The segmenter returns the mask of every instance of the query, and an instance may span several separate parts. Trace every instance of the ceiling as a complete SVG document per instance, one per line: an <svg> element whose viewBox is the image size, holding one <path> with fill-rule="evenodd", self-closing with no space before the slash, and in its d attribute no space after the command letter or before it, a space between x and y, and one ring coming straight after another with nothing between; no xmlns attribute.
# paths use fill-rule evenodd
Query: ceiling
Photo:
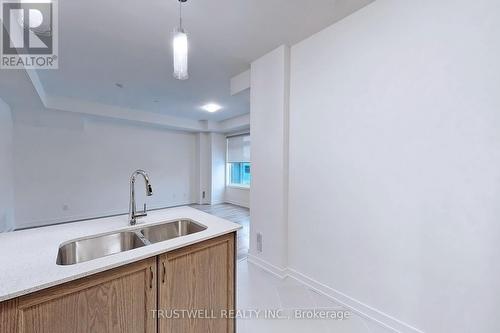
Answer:
<svg viewBox="0 0 500 333"><path fill-rule="evenodd" d="M39 70L37 73L46 95L126 108L139 112L144 111L197 120L218 121L249 113L249 93L230 96L230 78L248 69L252 61L282 44L293 44L332 24L374 0L318 0L314 1L294 0L188 0L183 9L184 25L190 36L190 78L186 81L175 80L172 76L171 33L178 23L178 0L133 1L129 0L86 0L82 1L59 1L59 70ZM223 105L223 110L211 115L199 108L207 102L215 102ZM122 84L123 88L117 87L116 83Z"/></svg>
<svg viewBox="0 0 500 333"><path fill-rule="evenodd" d="M18 110L23 109L29 109L33 110L40 109L44 109L44 106L28 75L25 70L3 69L0 72L0 98L6 103L14 109Z"/></svg>

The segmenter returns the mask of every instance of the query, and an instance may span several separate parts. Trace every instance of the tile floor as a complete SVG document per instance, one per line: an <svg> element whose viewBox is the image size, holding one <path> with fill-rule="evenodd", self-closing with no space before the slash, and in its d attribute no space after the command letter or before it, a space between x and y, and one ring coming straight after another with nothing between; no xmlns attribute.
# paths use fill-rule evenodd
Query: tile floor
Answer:
<svg viewBox="0 0 500 333"><path fill-rule="evenodd" d="M293 314L295 309L312 310L347 311L347 310L325 297L307 288L295 280L288 278L282 280L246 260L238 261L237 282L237 308L252 318L248 319L237 319L237 333L301 333L305 332L310 333L390 333L393 332L373 322L352 314L348 319L340 320L268 319L263 318L255 319L255 315L251 316L247 310L276 310L281 309L288 313Z"/></svg>
<svg viewBox="0 0 500 333"><path fill-rule="evenodd" d="M283 310L282 314L293 314L293 310L316 310L337 311L348 311L328 298L309 289L293 279L280 279L259 267L252 264L247 261L250 215L248 209L228 204L219 205L191 205L193 207L214 215L230 220L243 226L242 230L238 232L237 298L237 308L248 316L252 314L252 319L238 319L237 324L237 333L358 333L392 333L392 331L381 326L376 323L353 314L347 319L343 320L265 319L262 312L266 310ZM255 312L250 313L249 310L260 310L259 319L255 319Z"/></svg>

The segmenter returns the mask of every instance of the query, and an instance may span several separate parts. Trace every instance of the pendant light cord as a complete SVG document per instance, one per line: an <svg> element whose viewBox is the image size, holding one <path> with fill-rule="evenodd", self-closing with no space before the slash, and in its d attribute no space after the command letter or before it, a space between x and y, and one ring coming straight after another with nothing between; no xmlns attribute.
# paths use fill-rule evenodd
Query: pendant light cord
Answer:
<svg viewBox="0 0 500 333"><path fill-rule="evenodd" d="M180 29L182 32L182 1L179 1L179 21Z"/></svg>

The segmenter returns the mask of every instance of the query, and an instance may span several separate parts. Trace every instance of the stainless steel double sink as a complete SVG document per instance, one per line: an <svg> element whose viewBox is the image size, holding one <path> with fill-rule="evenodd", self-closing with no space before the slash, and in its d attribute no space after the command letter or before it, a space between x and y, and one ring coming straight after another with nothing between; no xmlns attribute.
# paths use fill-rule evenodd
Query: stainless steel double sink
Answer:
<svg viewBox="0 0 500 333"><path fill-rule="evenodd" d="M122 252L131 250L171 239L196 233L207 229L208 228L191 220L185 219L167 222L160 224L142 227L138 229L89 237L69 242L61 245L59 249L56 263L59 265L71 265L103 257Z"/></svg>

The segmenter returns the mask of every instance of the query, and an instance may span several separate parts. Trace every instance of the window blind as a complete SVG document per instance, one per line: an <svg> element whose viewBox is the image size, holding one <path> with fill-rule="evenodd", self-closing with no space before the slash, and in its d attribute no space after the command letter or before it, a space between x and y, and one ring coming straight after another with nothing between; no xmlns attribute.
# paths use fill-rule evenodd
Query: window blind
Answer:
<svg viewBox="0 0 500 333"><path fill-rule="evenodd" d="M251 146L250 135L240 135L242 136L227 137L227 162L230 163L246 162L249 163L251 162L250 150Z"/></svg>

